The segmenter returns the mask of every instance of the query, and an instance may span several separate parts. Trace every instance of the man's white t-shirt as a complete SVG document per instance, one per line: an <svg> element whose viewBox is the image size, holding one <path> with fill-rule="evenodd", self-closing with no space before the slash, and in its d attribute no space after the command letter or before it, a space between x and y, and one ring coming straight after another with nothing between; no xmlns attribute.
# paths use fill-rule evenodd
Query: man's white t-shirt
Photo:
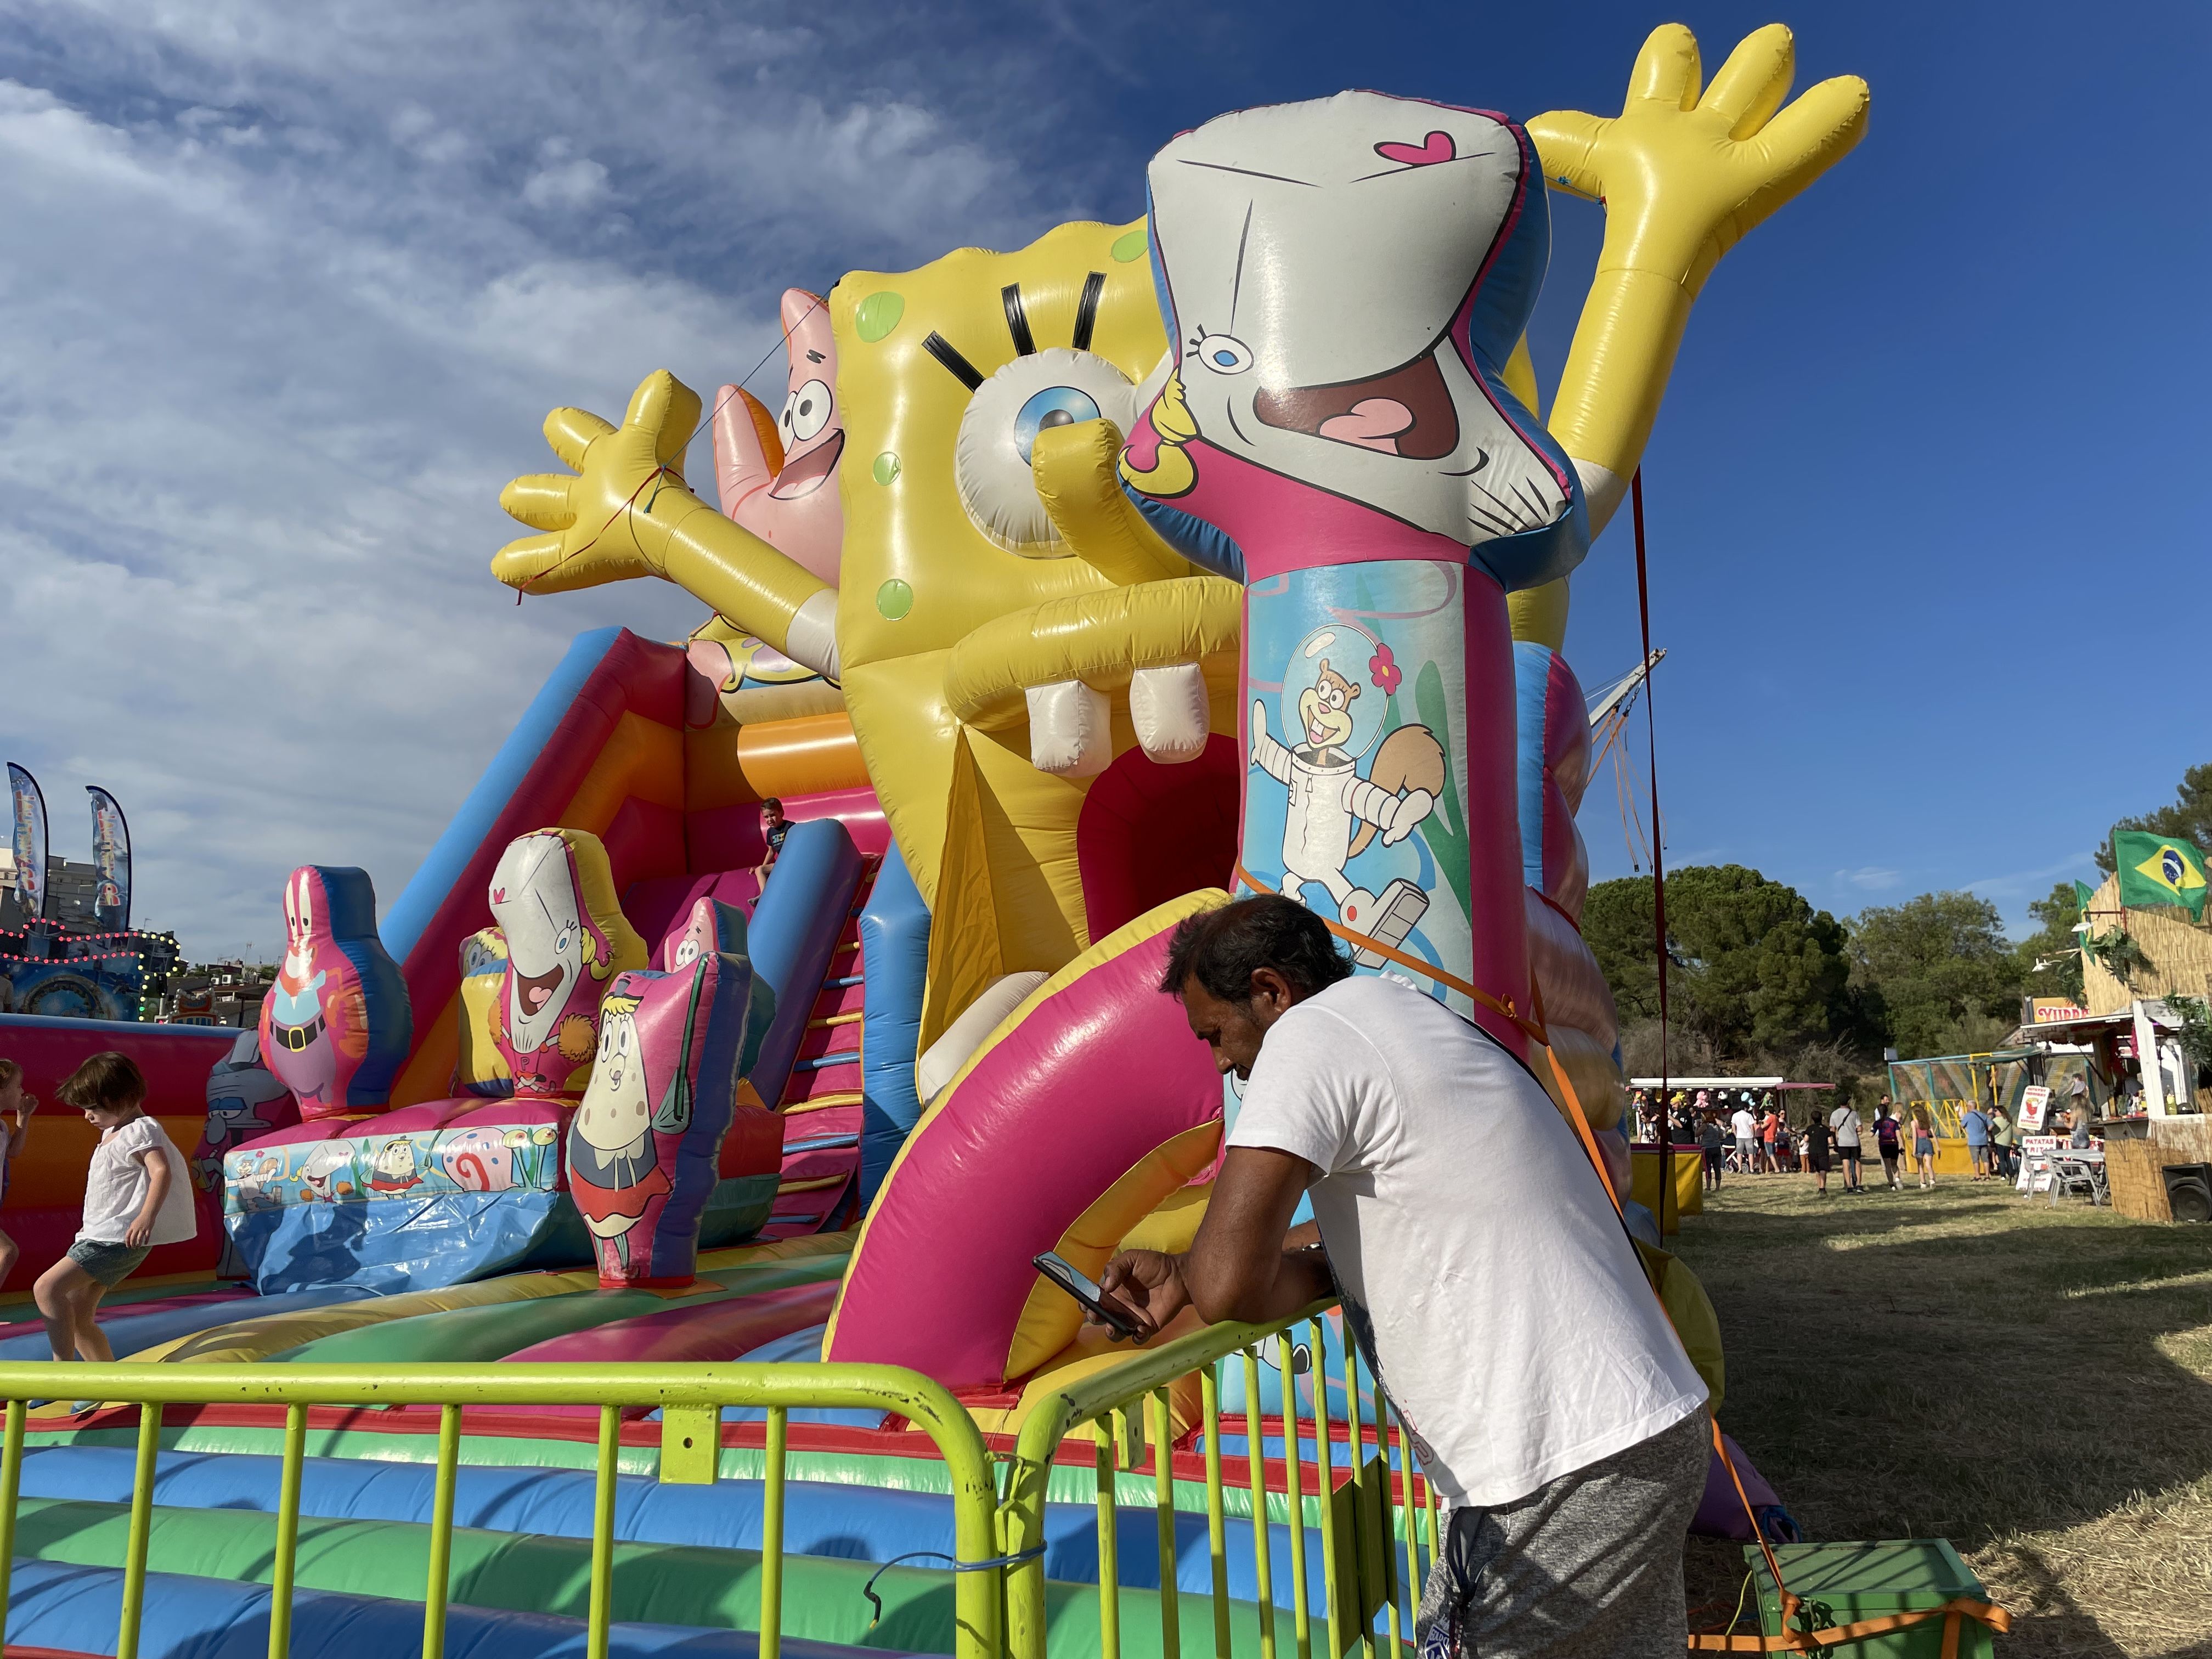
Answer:
<svg viewBox="0 0 2212 1659"><path fill-rule="evenodd" d="M164 1158L169 1168L170 1182L150 1233L150 1245L185 1242L196 1237L197 1222L192 1190L184 1158L155 1119L142 1115L105 1133L94 1152L88 1170L79 1242L124 1243L127 1231L144 1202L151 1177L139 1154L152 1150Z"/></svg>
<svg viewBox="0 0 2212 1659"><path fill-rule="evenodd" d="M1750 1110L1740 1107L1732 1117L1731 1124L1735 1137L1740 1143L1754 1142L1758 1138L1758 1126L1756 1119Z"/></svg>
<svg viewBox="0 0 2212 1659"><path fill-rule="evenodd" d="M1651 1437L1698 1409L1709 1394L1669 1326L1577 1138L1532 1075L1486 1034L1431 998L1389 979L1359 975L1296 1004L1267 1033L1228 1143L1291 1152L1316 1167L1310 1195L1350 1323L1412 1432L1424 1466L1449 1505L1498 1505Z"/></svg>
<svg viewBox="0 0 2212 1659"><path fill-rule="evenodd" d="M1829 1122L1839 1148L1844 1147L1856 1148L1859 1146L1861 1135L1861 1119L1855 1108L1846 1105L1838 1108L1830 1115Z"/></svg>

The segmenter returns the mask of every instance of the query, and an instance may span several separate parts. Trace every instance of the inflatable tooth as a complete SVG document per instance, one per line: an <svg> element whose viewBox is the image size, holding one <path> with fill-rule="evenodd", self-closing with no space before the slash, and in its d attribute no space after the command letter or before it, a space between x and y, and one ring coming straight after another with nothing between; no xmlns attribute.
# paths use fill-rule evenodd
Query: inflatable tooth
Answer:
<svg viewBox="0 0 2212 1659"><path fill-rule="evenodd" d="M304 866L288 877L284 889L287 944L271 991L261 1006L259 1046L267 1069L296 1097L301 1117L309 1121L384 1107L394 1077L410 1050L412 1031L410 1001L404 981L377 934L374 890L367 873L358 869Z"/></svg>
<svg viewBox="0 0 2212 1659"><path fill-rule="evenodd" d="M1170 316L1174 368L1126 445L1121 477L1150 522L1189 558L1245 584L1242 883L1287 892L1313 907L1350 941L1361 966L1409 975L1522 1054L1532 1028L1515 773L1515 685L1505 591L1560 579L1583 555L1588 526L1574 471L1503 379L1549 256L1542 179L1524 131L1493 115L1364 92L1224 116L1174 140L1150 166L1155 267Z"/></svg>

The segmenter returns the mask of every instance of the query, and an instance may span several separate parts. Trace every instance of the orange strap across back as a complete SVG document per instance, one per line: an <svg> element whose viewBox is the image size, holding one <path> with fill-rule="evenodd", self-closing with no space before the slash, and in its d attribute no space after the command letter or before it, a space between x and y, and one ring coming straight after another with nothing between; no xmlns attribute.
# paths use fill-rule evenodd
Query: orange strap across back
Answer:
<svg viewBox="0 0 2212 1659"><path fill-rule="evenodd" d="M1432 963L1340 923L1322 918L1323 924L1331 933L1359 950L1371 952L1469 997L1474 1002L1503 1017L1540 1045L1547 1041L1540 1023L1522 1018L1508 1000L1501 999ZM1272 895L1277 890L1255 877L1239 863L1235 866L1237 879L1255 891Z"/></svg>

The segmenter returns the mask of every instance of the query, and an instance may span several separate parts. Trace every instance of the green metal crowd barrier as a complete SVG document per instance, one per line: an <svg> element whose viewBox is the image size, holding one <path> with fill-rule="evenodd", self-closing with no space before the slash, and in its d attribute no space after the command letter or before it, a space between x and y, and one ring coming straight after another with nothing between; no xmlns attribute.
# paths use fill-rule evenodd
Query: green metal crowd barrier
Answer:
<svg viewBox="0 0 2212 1659"><path fill-rule="evenodd" d="M661 1411L660 1480L708 1484L715 1480L724 1407L762 1407L767 1414L758 1650L762 1659L778 1659L784 1585L783 1518L787 1414L792 1408L847 1408L895 1413L929 1435L947 1470L955 1502L955 1541L962 1562L988 1562L994 1553L993 1472L982 1437L969 1413L940 1384L902 1367L857 1364L402 1364L378 1366L83 1364L67 1367L67 1389L76 1396L141 1407L116 1659L137 1659L163 1407L172 1405L276 1405L286 1412L268 1650L272 1659L287 1656L309 1408L434 1406L441 1408L422 1648L424 1659L441 1659L444 1645L463 1407L595 1405L599 1412L587 1631L590 1659L604 1659L608 1650L621 1417L626 1407ZM0 1364L0 1399L6 1401L4 1437L0 1438L0 1624L5 1624L29 1401L55 1392L58 1374L52 1363ZM955 1659L997 1659L1002 1650L999 1572L988 1569L957 1574Z"/></svg>
<svg viewBox="0 0 2212 1659"><path fill-rule="evenodd" d="M1213 1326L1126 1358L1039 1401L1009 1454L993 1454L969 1411L939 1383L902 1367L857 1364L70 1364L69 1394L139 1409L116 1656L137 1659L165 1407L260 1405L282 1408L284 1425L270 1587L270 1659L289 1655L310 1408L437 1407L440 1419L421 1651L441 1659L453 1582L455 1493L465 1407L596 1407L599 1420L586 1630L591 1659L605 1659L614 1614L615 1508L625 1408L659 1410L659 1480L711 1485L727 1467L720 1431L724 1407L756 1407L766 1413L757 1631L760 1659L778 1659L785 1622L784 1516L790 1410L858 1409L898 1416L931 1437L954 1504L954 1659L1044 1659L1051 1653L1095 1652L1103 1659L1179 1659L1210 1650L1220 1659L1312 1659L1317 1634L1328 1659L1397 1652L1408 1595L1437 1550L1436 1500L1412 1466L1403 1425L1384 1403L1379 1424L1354 1405L1342 1423L1331 1420L1321 1304L1277 1326ZM27 1434L29 1402L57 1390L52 1364L0 1364L0 1625L6 1619ZM1067 1502L1078 1480L1098 1512L1097 1585L1048 1584L1043 1556L1046 1502ZM1158 1589L1125 1589L1116 1563L1118 1507L1146 1501L1158 1516ZM1210 1595L1176 1589L1176 1512L1203 1504L1212 1560ZM1204 1480L1176 1480L1170 1390L1197 1378ZM1223 1364L1243 1367L1246 1448L1241 1492L1224 1478L1220 1378ZM1255 1601L1230 1597L1225 1521L1248 1515L1255 1547ZM1260 1409L1261 1358L1272 1348L1293 1406L1271 1457ZM1290 1607L1277 1607L1270 1521L1288 1522ZM1297 1402L1298 1327L1307 1333L1312 1401ZM1321 1528L1321 1583L1309 1583L1306 1537ZM1360 1400L1356 1358L1345 1353L1344 1399ZM1090 1469L1062 1461L1064 1443L1080 1438ZM1310 1449L1315 1479L1300 1465L1301 1445Z"/></svg>
<svg viewBox="0 0 2212 1659"><path fill-rule="evenodd" d="M1125 1474L1149 1466L1161 1565L1158 1606L1159 1659L1181 1659L1188 1623L1175 1576L1176 1495L1170 1449L1170 1387L1194 1372L1198 1379L1212 1585L1196 1634L1221 1659L1255 1651L1260 1659L1279 1659L1279 1636L1270 1540L1270 1465L1279 1475L1290 1539L1291 1639L1298 1659L1312 1659L1316 1587L1309 1583L1305 1539L1310 1514L1322 1530L1321 1617L1329 1659L1340 1659L1355 1646L1376 1659L1377 1614L1383 1614L1390 1655L1399 1651L1406 1587L1419 1585L1437 1540L1436 1495L1413 1470L1403 1424L1384 1401L1376 1424L1364 1422L1355 1350L1344 1345L1345 1443L1335 1443L1325 1375L1324 1301L1279 1325L1214 1325L1129 1358L1037 1402L1022 1426L1000 1511L1000 1540L1006 1571L1006 1650L1011 1659L1048 1659L1048 1593L1041 1549L1053 1468L1062 1443L1080 1430L1092 1441L1098 1538L1097 1650L1103 1659L1123 1659L1125 1599L1118 1584L1115 1518ZM1240 1364L1244 1384L1245 1474L1255 1549L1255 1601L1240 1605L1229 1596L1219 1364ZM1283 1455L1268 1458L1260 1406L1261 1354L1272 1345L1284 1383ZM1297 1412L1297 1328L1305 1326L1312 1382L1311 1413ZM1309 1438L1315 1447L1317 1488L1309 1508L1298 1449ZM1399 1473L1394 1473L1384 1438L1395 1424ZM1347 1480L1335 1479L1339 1449L1347 1463Z"/></svg>

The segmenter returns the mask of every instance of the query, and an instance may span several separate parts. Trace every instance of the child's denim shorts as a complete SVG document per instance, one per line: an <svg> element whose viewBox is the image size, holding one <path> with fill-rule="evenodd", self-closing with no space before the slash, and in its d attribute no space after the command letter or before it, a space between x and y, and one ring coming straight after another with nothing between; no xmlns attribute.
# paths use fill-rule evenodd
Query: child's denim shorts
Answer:
<svg viewBox="0 0 2212 1659"><path fill-rule="evenodd" d="M116 1241L78 1240L67 1251L68 1258L76 1262L94 1280L107 1288L112 1288L138 1267L150 1253L149 1246L132 1246Z"/></svg>

